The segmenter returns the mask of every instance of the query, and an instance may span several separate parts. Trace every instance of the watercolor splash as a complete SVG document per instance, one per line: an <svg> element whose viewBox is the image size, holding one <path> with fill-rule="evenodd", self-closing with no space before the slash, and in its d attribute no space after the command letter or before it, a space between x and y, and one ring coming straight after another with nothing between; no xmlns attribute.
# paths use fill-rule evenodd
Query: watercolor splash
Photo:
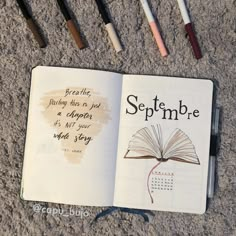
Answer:
<svg viewBox="0 0 236 236"><path fill-rule="evenodd" d="M42 112L47 121L55 130L52 134L53 139L61 143L61 147L67 160L72 163L80 163L81 160L86 150L96 138L96 137L101 131L103 127L107 124L110 119L110 108L109 110L107 99L103 97L93 90L88 88L83 88L78 87L62 90L52 91L45 94L41 100L41 105L44 108Z"/></svg>

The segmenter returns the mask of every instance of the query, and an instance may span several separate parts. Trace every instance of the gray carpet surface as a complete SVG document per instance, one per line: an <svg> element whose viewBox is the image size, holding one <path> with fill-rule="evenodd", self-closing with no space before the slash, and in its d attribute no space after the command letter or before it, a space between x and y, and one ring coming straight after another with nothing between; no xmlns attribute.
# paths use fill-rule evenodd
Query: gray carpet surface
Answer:
<svg viewBox="0 0 236 236"><path fill-rule="evenodd" d="M138 0L104 0L123 45L124 51L119 54L115 53L95 4L94 0L68 0L68 5L73 12L83 37L87 42L88 48L81 51L77 49L67 30L65 22L55 0L32 0L27 2L47 41L48 45L46 49L39 49L26 25L25 21L15 1L11 0L0 0L0 154L0 235L135 235L210 235L221 236L236 235L236 104L236 0L188 0L187 4L194 24L204 57L200 61L195 60L185 34L183 22L176 1L168 0L149 0L154 15L158 20L164 40L170 53L166 59L161 58L152 36L146 18ZM34 203L21 200L19 196L22 170L30 83L31 69L38 65L46 65L98 69L131 74L145 74L214 79L217 83L217 102L222 108L220 143L219 155L217 161L217 182L215 198L210 201L207 212L203 215L163 212L156 212L150 223L145 223L141 217L119 212L100 220L95 224L90 224L95 215L100 212L102 208L72 206L43 203L39 206ZM48 213L38 213L33 210L36 206L46 209ZM71 213L68 217L58 214L59 209Z"/></svg>

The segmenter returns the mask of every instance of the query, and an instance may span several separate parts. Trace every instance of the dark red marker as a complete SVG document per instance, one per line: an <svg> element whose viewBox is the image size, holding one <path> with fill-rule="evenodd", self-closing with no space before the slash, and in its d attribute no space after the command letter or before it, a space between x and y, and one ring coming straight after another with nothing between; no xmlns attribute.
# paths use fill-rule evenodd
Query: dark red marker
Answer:
<svg viewBox="0 0 236 236"><path fill-rule="evenodd" d="M188 35L189 36L189 40L193 49L194 54L196 58L197 59L198 59L202 58L202 54L199 46L198 41L196 37L195 33L193 29L193 26L190 20L186 6L184 0L177 0L177 2L178 2L182 17L185 24L185 28Z"/></svg>

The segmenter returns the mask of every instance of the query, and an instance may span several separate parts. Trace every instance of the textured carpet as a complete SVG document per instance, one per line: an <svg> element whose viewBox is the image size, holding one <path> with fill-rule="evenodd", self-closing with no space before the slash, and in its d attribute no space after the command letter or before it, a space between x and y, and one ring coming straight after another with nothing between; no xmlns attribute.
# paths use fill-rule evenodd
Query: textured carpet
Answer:
<svg viewBox="0 0 236 236"><path fill-rule="evenodd" d="M143 11L138 0L104 0L118 32L124 48L123 52L117 55L110 42L100 16L93 0L68 0L68 4L73 11L83 37L87 42L88 48L81 51L77 49L65 26L65 22L54 0L34 0L28 1L34 17L40 25L48 44L47 48L39 49L26 25L21 13L14 0L0 0L0 134L0 235L131 235L210 235L221 236L236 235L236 101L236 0L187 0L188 4L204 57L199 61L195 60L185 34L182 20L176 1L168 0L149 0L153 13L158 19L162 34L170 54L165 60L161 58L151 34ZM213 200L209 202L208 211L203 215L196 215L162 212L156 212L150 223L145 223L141 217L119 212L100 220L95 225L89 225L96 214L102 208L71 206L42 203L41 207L49 213L38 213L33 210L34 203L21 200L19 196L22 167L28 105L31 69L37 65L51 65L84 68L93 68L126 73L163 75L213 79L217 81L217 102L222 107L220 148L217 163L217 183L216 194ZM56 213L60 210L67 211L71 214L67 217Z"/></svg>

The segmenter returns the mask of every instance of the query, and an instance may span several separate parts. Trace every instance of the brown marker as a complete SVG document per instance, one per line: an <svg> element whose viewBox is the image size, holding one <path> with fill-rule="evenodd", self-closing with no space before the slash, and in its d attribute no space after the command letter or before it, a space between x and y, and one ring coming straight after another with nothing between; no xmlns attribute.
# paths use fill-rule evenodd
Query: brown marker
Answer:
<svg viewBox="0 0 236 236"><path fill-rule="evenodd" d="M17 0L17 2L22 12L22 13L26 20L28 26L32 32L36 41L37 41L41 49L42 48L46 47L46 44L42 36L41 35L37 26L34 22L27 9L23 1L24 0Z"/></svg>
<svg viewBox="0 0 236 236"><path fill-rule="evenodd" d="M76 43L80 50L81 49L85 48L85 45L82 40L77 28L76 27L66 7L64 0L57 0L59 6L61 11L65 18L67 22L68 29L69 29Z"/></svg>

